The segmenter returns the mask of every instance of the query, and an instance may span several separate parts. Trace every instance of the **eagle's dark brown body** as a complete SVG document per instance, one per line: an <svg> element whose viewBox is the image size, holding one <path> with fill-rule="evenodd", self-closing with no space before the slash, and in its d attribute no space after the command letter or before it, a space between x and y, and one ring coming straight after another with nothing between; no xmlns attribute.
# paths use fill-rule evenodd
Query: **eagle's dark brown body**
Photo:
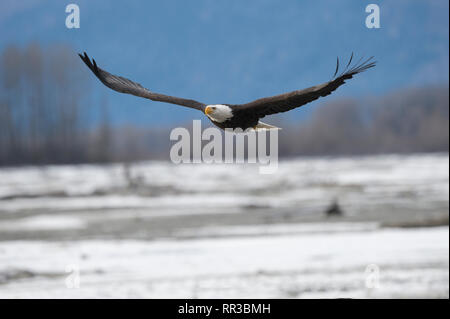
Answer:
<svg viewBox="0 0 450 319"><path fill-rule="evenodd" d="M212 123L218 127L222 129L230 128L233 129L240 128L245 131L247 129L256 127L259 121L259 118L252 114L248 112L241 111L241 112L234 110L231 112L233 113L233 117L221 123L213 120L211 120Z"/></svg>

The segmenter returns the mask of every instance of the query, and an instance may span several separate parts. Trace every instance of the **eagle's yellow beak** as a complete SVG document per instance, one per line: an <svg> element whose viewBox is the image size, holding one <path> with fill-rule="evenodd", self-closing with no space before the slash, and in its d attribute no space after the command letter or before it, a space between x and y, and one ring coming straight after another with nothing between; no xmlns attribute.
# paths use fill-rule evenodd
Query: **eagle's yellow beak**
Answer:
<svg viewBox="0 0 450 319"><path fill-rule="evenodd" d="M208 105L205 109L205 111L204 111L206 115L210 115L208 114L212 113L213 109L209 106Z"/></svg>

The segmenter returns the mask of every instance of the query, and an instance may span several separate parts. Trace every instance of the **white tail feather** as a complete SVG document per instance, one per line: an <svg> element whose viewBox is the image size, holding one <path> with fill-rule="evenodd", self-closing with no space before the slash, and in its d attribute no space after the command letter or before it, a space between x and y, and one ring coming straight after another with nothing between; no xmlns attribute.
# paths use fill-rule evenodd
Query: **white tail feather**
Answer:
<svg viewBox="0 0 450 319"><path fill-rule="evenodd" d="M271 125L264 123L260 121L259 121L255 128L253 129L257 130L268 129L268 130L273 129L281 130L281 128Z"/></svg>

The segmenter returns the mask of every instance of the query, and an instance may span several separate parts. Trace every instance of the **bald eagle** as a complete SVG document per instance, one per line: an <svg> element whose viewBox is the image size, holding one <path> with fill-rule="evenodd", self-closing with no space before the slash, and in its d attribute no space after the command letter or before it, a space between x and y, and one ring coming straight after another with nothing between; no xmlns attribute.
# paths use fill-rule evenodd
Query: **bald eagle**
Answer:
<svg viewBox="0 0 450 319"><path fill-rule="evenodd" d="M84 51L84 55L79 54L80 57L89 68L104 85L118 92L130 94L156 101L170 103L196 109L201 111L210 119L212 123L222 129L231 128L232 130L239 128L243 130L249 129L269 129L277 127L259 121L265 116L291 110L304 105L317 99L328 95L355 75L375 66L376 63L372 57L364 60L361 58L358 62L351 65L353 58L353 52L343 71L339 75L339 59L337 59L336 71L330 81L308 88L269 97L261 98L245 104L214 104L208 105L194 100L175 97L153 92L145 88L139 84L123 77L114 75L98 67L94 59L91 60Z"/></svg>

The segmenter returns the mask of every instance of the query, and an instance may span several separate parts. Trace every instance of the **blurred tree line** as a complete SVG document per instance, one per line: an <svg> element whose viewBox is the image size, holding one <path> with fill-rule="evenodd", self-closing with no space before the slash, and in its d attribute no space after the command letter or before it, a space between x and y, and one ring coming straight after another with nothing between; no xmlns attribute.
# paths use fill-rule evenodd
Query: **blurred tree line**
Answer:
<svg viewBox="0 0 450 319"><path fill-rule="evenodd" d="M71 163L99 161L106 161L109 157L107 148L110 143L109 127L107 122L103 122L95 132L87 129L86 118L91 97L86 79L86 72L82 72L79 64L74 57L73 51L63 46L53 46L45 50L35 43L23 49L12 46L5 48L0 57L0 165L7 165L59 163ZM106 105L101 105L104 111L106 113Z"/></svg>
<svg viewBox="0 0 450 319"><path fill-rule="evenodd" d="M342 99L323 103L314 110L309 120L296 127L290 125L286 131L281 133L280 148L280 153L286 156L309 155L353 155L394 153L449 152L449 90L448 85L443 87L433 87L402 89L382 97L359 99Z"/></svg>
<svg viewBox="0 0 450 319"><path fill-rule="evenodd" d="M0 165L48 164L53 163L84 163L118 161L132 161L146 159L167 159L172 144L169 140L170 128L138 128L131 126L112 126L109 122L108 107L105 99L95 103L89 88L91 74L82 69L74 51L64 46L54 46L44 49L35 43L24 48L9 46L0 54ZM297 124L279 122L276 117L269 122L281 126L279 156L318 155L351 155L381 153L436 152L449 151L449 91L447 86L399 90L384 97L334 100L316 103L312 114L308 119ZM101 115L96 125L90 125L90 115L95 107Z"/></svg>

